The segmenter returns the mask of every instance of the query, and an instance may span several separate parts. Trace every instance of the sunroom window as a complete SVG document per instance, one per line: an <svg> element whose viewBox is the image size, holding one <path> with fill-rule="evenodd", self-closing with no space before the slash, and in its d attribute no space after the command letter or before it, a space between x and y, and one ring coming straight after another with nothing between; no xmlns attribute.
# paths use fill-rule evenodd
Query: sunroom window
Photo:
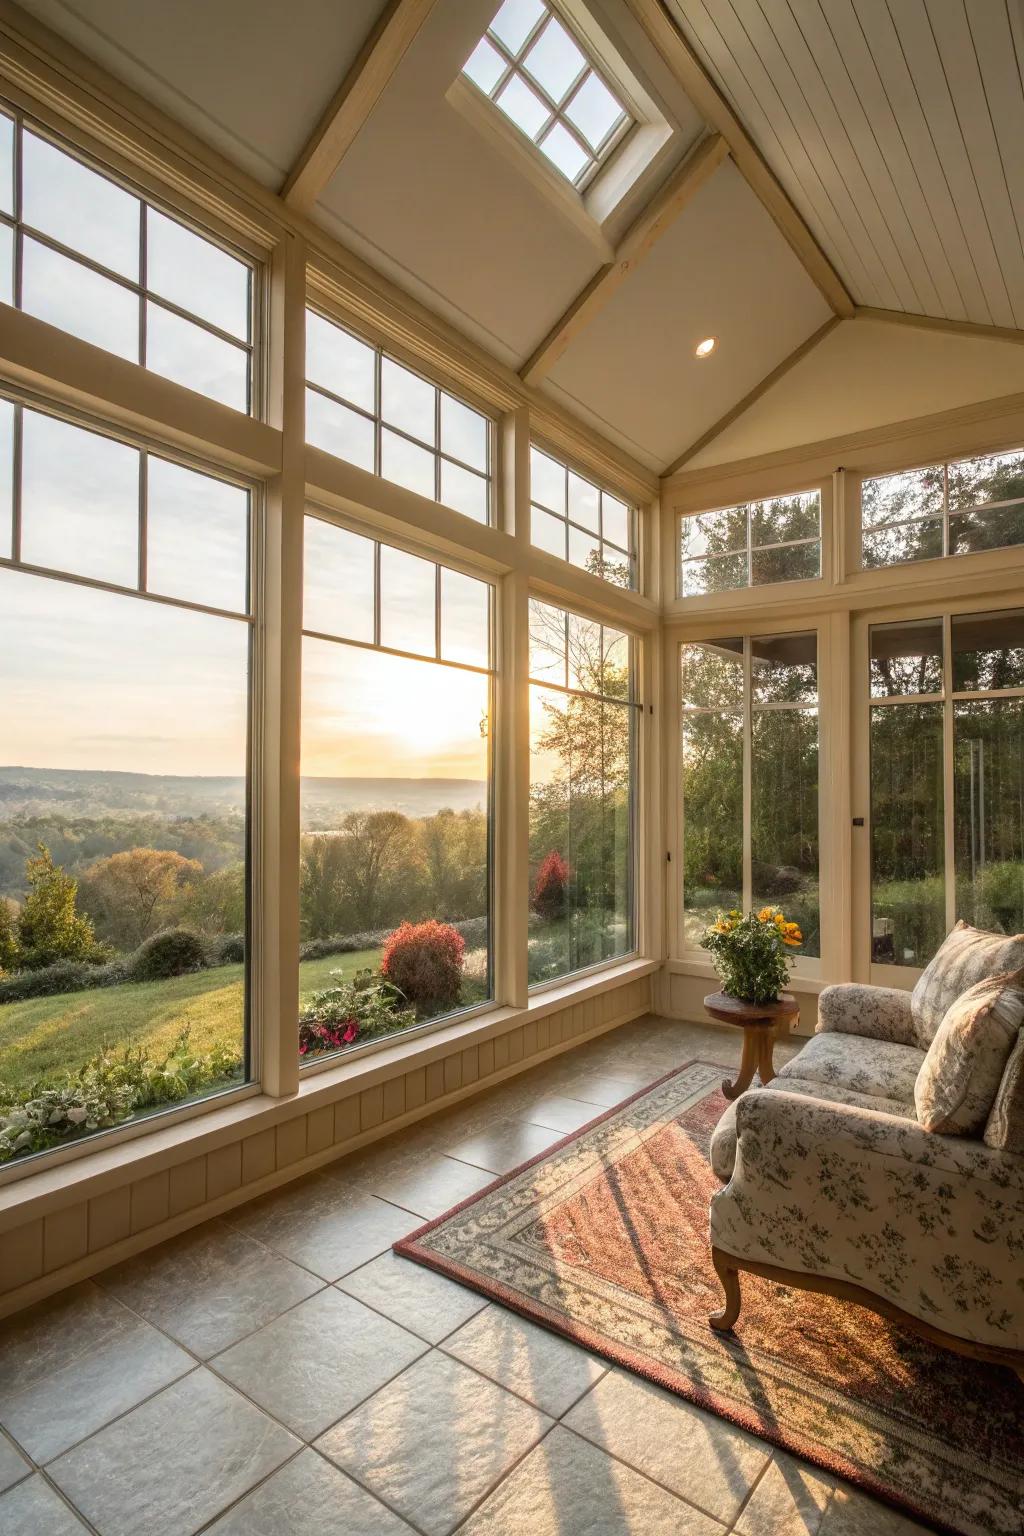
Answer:
<svg viewBox="0 0 1024 1536"><path fill-rule="evenodd" d="M681 517L679 595L686 596L706 595L746 587L817 578L821 573L821 524L820 491L810 490L711 510Z"/></svg>
<svg viewBox="0 0 1024 1536"><path fill-rule="evenodd" d="M1024 543L1024 450L974 457L864 479L861 491L862 557L866 569L1016 545Z"/></svg>
<svg viewBox="0 0 1024 1536"><path fill-rule="evenodd" d="M531 508L531 544L619 587L636 588L636 509L532 444L530 458Z"/></svg>
<svg viewBox="0 0 1024 1536"><path fill-rule="evenodd" d="M489 419L461 400L311 309L306 313L306 442L364 469L483 523L490 521L493 425Z"/></svg>
<svg viewBox="0 0 1024 1536"><path fill-rule="evenodd" d="M58 328L244 413L253 409L253 268L247 261L155 207L25 123L0 112L0 299Z"/></svg>
<svg viewBox="0 0 1024 1536"><path fill-rule="evenodd" d="M541 0L505 0L462 71L570 183L581 190L627 132L633 120L619 97L562 20Z"/></svg>

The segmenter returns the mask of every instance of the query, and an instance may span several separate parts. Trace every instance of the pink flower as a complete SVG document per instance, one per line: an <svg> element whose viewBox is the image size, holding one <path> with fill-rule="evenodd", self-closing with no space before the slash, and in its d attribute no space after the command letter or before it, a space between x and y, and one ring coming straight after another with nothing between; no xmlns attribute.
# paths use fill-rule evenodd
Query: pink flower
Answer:
<svg viewBox="0 0 1024 1536"><path fill-rule="evenodd" d="M351 1043L357 1038L358 1032L358 1023L354 1020L350 1020L344 1032L342 1039L345 1044Z"/></svg>

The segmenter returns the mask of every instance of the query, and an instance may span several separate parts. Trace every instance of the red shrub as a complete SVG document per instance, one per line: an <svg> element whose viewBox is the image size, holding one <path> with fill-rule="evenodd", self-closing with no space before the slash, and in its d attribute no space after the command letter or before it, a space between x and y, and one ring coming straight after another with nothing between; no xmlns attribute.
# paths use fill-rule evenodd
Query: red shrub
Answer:
<svg viewBox="0 0 1024 1536"><path fill-rule="evenodd" d="M551 850L542 861L537 874L531 900L532 909L541 917L549 920L561 917L565 914L569 868L567 862L557 850Z"/></svg>
<svg viewBox="0 0 1024 1536"><path fill-rule="evenodd" d="M452 925L431 920L416 924L403 922L385 941L381 963L381 974L400 990L421 1015L453 1007L459 1001L465 944L463 939Z"/></svg>

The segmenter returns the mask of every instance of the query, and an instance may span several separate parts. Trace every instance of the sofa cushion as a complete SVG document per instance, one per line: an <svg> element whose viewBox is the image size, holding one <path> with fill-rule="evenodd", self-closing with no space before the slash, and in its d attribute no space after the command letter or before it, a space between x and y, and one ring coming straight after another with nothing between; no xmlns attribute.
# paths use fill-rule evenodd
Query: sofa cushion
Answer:
<svg viewBox="0 0 1024 1536"><path fill-rule="evenodd" d="M916 1119L914 1102L901 1102L858 1093L836 1086L793 1077L777 1077L767 1087L767 1091L778 1090L827 1102L846 1104L912 1120ZM737 1137L736 1126L737 1099L731 1102L719 1121L712 1135L710 1146L710 1162L715 1175L725 1184L731 1178L735 1162Z"/></svg>
<svg viewBox="0 0 1024 1536"><path fill-rule="evenodd" d="M780 1087L790 1079L798 1078L845 1090L874 1099L884 1099L910 1105L914 1103L914 1091L925 1053L915 1046L828 1031L812 1037L795 1056L779 1070L778 1079Z"/></svg>
<svg viewBox="0 0 1024 1536"><path fill-rule="evenodd" d="M961 919L950 933L915 985L911 1001L916 1036L919 1044L927 1050L952 1003L976 983L985 978L1024 968L1024 934L1011 935L995 934L974 928Z"/></svg>
<svg viewBox="0 0 1024 1536"><path fill-rule="evenodd" d="M1024 1156L1024 1030L1021 1030L1007 1062L984 1131L985 1144L994 1149Z"/></svg>
<svg viewBox="0 0 1024 1536"><path fill-rule="evenodd" d="M972 986L950 1006L926 1054L914 1091L918 1119L926 1130L947 1134L980 1135L985 1127L1024 1016L1024 970L988 977Z"/></svg>

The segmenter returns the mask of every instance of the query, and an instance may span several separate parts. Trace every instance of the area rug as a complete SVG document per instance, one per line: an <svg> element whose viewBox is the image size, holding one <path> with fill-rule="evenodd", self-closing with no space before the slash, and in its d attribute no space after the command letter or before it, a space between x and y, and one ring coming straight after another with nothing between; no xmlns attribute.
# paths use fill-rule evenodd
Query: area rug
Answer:
<svg viewBox="0 0 1024 1536"><path fill-rule="evenodd" d="M853 1304L743 1276L743 1307L733 1336L717 1335L706 1322L723 1298L709 1257L707 1211L717 1183L708 1163L709 1137L725 1108L721 1066L695 1061L671 1073L395 1245L397 1252L450 1276L599 1354L938 1527L965 1536L1019 1536L1024 1527L1024 1388L1010 1371L963 1360Z"/></svg>

